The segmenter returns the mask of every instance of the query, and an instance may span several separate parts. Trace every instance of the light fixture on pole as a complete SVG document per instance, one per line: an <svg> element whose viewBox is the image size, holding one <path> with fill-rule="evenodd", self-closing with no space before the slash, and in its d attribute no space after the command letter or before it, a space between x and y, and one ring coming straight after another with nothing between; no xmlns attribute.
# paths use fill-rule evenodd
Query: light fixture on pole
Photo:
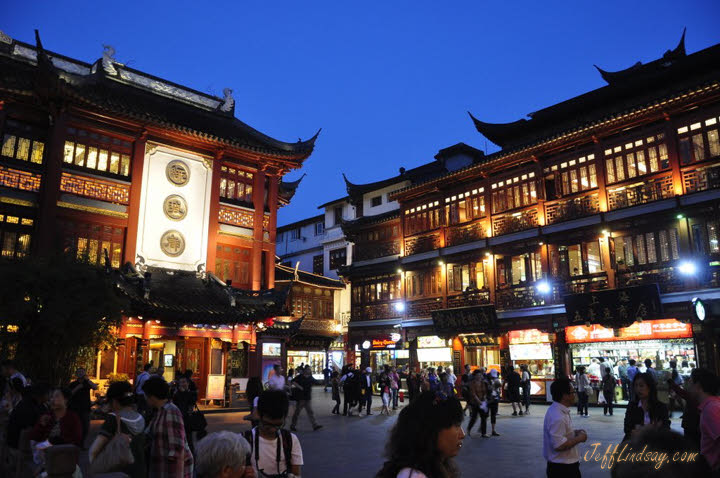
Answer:
<svg viewBox="0 0 720 478"><path fill-rule="evenodd" d="M695 275L697 271L697 266L694 262L688 261L683 261L678 265L678 269L681 274L688 276Z"/></svg>

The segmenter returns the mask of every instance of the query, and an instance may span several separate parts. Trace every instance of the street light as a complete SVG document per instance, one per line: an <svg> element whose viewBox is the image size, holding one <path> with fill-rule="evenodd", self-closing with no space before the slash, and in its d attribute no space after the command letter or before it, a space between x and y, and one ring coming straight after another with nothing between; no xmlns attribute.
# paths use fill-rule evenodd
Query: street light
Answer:
<svg viewBox="0 0 720 478"><path fill-rule="evenodd" d="M539 293L544 294L548 294L551 290L550 284L545 280L542 280L536 284L536 288Z"/></svg>
<svg viewBox="0 0 720 478"><path fill-rule="evenodd" d="M394 307L396 311L401 313L405 311L405 303L403 302L396 302L394 305Z"/></svg>
<svg viewBox="0 0 720 478"><path fill-rule="evenodd" d="M697 271L697 267L695 263L690 261L683 261L678 265L678 269L681 274L689 276L693 274L694 276Z"/></svg>

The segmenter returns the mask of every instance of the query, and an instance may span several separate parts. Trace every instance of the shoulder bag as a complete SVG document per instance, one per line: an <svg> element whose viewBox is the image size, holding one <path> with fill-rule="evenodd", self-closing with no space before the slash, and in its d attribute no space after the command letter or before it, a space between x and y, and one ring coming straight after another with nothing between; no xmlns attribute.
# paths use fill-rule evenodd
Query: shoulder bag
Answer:
<svg viewBox="0 0 720 478"><path fill-rule="evenodd" d="M119 471L135 462L130 446L131 437L121 432L121 421L119 415L116 414L117 429L115 434L103 448L91 463L90 470L91 474L107 473Z"/></svg>
<svg viewBox="0 0 720 478"><path fill-rule="evenodd" d="M202 411L201 412L195 403L194 410L188 417L189 423L189 427L191 431L200 432L206 429L207 425L207 421Z"/></svg>

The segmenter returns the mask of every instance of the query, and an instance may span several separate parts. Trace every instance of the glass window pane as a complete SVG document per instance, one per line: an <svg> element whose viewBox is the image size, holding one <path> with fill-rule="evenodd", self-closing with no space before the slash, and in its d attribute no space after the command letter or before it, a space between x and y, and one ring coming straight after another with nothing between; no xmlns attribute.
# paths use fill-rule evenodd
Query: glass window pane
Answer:
<svg viewBox="0 0 720 478"><path fill-rule="evenodd" d="M129 176L130 172L129 173L130 161L130 156L125 154L124 153L121 157L121 161L120 174L124 176Z"/></svg>
<svg viewBox="0 0 720 478"><path fill-rule="evenodd" d="M563 172L562 175L562 193L563 195L567 195L571 193L569 178L569 176L568 172Z"/></svg>
<svg viewBox="0 0 720 478"><path fill-rule="evenodd" d="M707 132L707 136L710 156L713 157L720 155L720 140L718 134L718 130L714 129Z"/></svg>
<svg viewBox="0 0 720 478"><path fill-rule="evenodd" d="M608 183L612 183L615 182L614 166L613 163L612 159L607 159L606 162L606 167L607 177Z"/></svg>
<svg viewBox="0 0 720 478"><path fill-rule="evenodd" d="M635 242L637 253L638 264L643 265L647 263L646 251L644 238L641 234L635 237Z"/></svg>
<svg viewBox="0 0 720 478"><path fill-rule="evenodd" d="M220 196L222 197L226 197L226 190L227 182L226 178L221 178L220 183Z"/></svg>
<svg viewBox="0 0 720 478"><path fill-rule="evenodd" d="M646 163L645 158L645 152L641 150L636 152L636 159L637 163L638 175L643 175L647 173L648 172Z"/></svg>
<svg viewBox="0 0 720 478"><path fill-rule="evenodd" d="M93 147L89 147L88 149L86 163L86 167L93 169L97 169L97 157L98 153L97 148Z"/></svg>
<svg viewBox="0 0 720 478"><path fill-rule="evenodd" d="M719 225L718 221L713 223L708 223L707 228L709 247L709 253L716 253L720 252L720 247L718 241L718 229Z"/></svg>
<svg viewBox="0 0 720 478"><path fill-rule="evenodd" d="M16 159L26 161L29 159L30 149L30 139L20 137L18 140L16 155Z"/></svg>
<svg viewBox="0 0 720 478"><path fill-rule="evenodd" d="M634 266L635 262L634 257L632 245L632 236L627 236L624 241L625 257L625 262L627 266Z"/></svg>
<svg viewBox="0 0 720 478"><path fill-rule="evenodd" d="M515 207L519 207L522 205L520 197L520 188L519 186L515 186L513 187L515 203Z"/></svg>
<svg viewBox="0 0 720 478"><path fill-rule="evenodd" d="M590 187L593 188L597 187L597 180L595 164L590 164L588 167L589 174L590 178Z"/></svg>
<svg viewBox="0 0 720 478"><path fill-rule="evenodd" d="M14 157L14 154L16 138L14 135L5 134L4 136L2 148L2 156L10 157Z"/></svg>
<svg viewBox="0 0 720 478"><path fill-rule="evenodd" d="M625 178L625 174L623 166L623 157L618 155L615 159L616 173L616 177L618 181L623 181Z"/></svg>
<svg viewBox="0 0 720 478"><path fill-rule="evenodd" d="M119 153L113 152L111 153L110 162L110 167L109 172L114 173L112 174L117 174L119 173L119 169L120 157Z"/></svg>
<svg viewBox="0 0 720 478"><path fill-rule="evenodd" d="M669 229L670 243L670 249L672 257L672 260L677 260L679 257L679 250L677 230L675 229Z"/></svg>
<svg viewBox="0 0 720 478"><path fill-rule="evenodd" d="M647 257L648 263L653 263L657 262L655 235L655 234L651 232L645 234L646 240L646 247Z"/></svg>
<svg viewBox="0 0 720 478"><path fill-rule="evenodd" d="M662 143L658 145L658 153L660 160L660 165L661 169L665 169L669 168L669 159L668 157L666 144Z"/></svg>
<svg viewBox="0 0 720 478"><path fill-rule="evenodd" d="M99 247L99 243L97 239L89 239L88 259L91 264L96 264L98 259Z"/></svg>
<svg viewBox="0 0 720 478"><path fill-rule="evenodd" d="M658 158L656 148L652 147L648 149L650 168L650 172L655 172L659 170Z"/></svg>
<svg viewBox="0 0 720 478"><path fill-rule="evenodd" d="M705 159L705 152L703 136L702 134L697 134L692 136L694 155L695 161L701 161Z"/></svg>
<svg viewBox="0 0 720 478"><path fill-rule="evenodd" d="M615 258L616 264L621 266L625 264L625 255L624 242L624 238L620 237L614 239L615 251Z"/></svg>
<svg viewBox="0 0 720 478"><path fill-rule="evenodd" d="M667 231L663 230L659 232L660 254L660 260L664 262L669 261L671 256L670 247L669 236Z"/></svg>
<svg viewBox="0 0 720 478"><path fill-rule="evenodd" d="M631 154L626 155L626 160L628 175L629 178L633 178L637 175L636 172L636 166L635 162L634 153L629 153Z"/></svg>
<svg viewBox="0 0 720 478"><path fill-rule="evenodd" d="M579 191L579 187L578 174L576 169L574 169L570 171L570 175L571 189L573 193L577 192Z"/></svg>
<svg viewBox="0 0 720 478"><path fill-rule="evenodd" d="M528 185L529 184L526 183L522 184L522 196L524 205L528 205L532 203L533 202L531 198L529 192Z"/></svg>
<svg viewBox="0 0 720 478"><path fill-rule="evenodd" d="M582 190L588 190L590 186L587 175L587 168L585 167L581 167L579 171L580 173L580 185Z"/></svg>
<svg viewBox="0 0 720 478"><path fill-rule="evenodd" d="M29 252L30 242L31 236L28 234L20 234L17 241L17 256L22 257L26 256Z"/></svg>
<svg viewBox="0 0 720 478"><path fill-rule="evenodd" d="M252 190L253 188L251 184L246 184L245 191L245 201L248 202L252 202Z"/></svg>
<svg viewBox="0 0 720 478"><path fill-rule="evenodd" d="M235 198L235 182L233 181L228 181L227 190L227 197L233 199Z"/></svg>
<svg viewBox="0 0 720 478"><path fill-rule="evenodd" d="M2 256L5 257L12 257L14 256L16 240L16 232L5 231L3 239Z"/></svg>
<svg viewBox="0 0 720 478"><path fill-rule="evenodd" d="M581 248L579 244L575 245L567 247L568 255L570 275L574 276L583 274L582 261Z"/></svg>
<svg viewBox="0 0 720 478"><path fill-rule="evenodd" d="M588 263L588 273L596 273L602 271L602 267L600 249L598 241L594 241L586 244L587 249Z"/></svg>
<svg viewBox="0 0 720 478"><path fill-rule="evenodd" d="M527 280L525 266L525 260L524 256L512 256L512 284L518 284Z"/></svg>
<svg viewBox="0 0 720 478"><path fill-rule="evenodd" d="M85 255L87 251L87 239L85 238L78 238L77 241L77 258L81 260L85 258Z"/></svg>
<svg viewBox="0 0 720 478"><path fill-rule="evenodd" d="M108 151L106 150L100 150L99 153L99 159L97 169L103 171L107 171L108 163Z"/></svg>
<svg viewBox="0 0 720 478"><path fill-rule="evenodd" d="M536 185L535 181L531 181L529 184L530 190L530 194L533 203L536 201L537 197ZM483 211L484 211L484 206L482 207Z"/></svg>
<svg viewBox="0 0 720 478"><path fill-rule="evenodd" d="M681 162L684 164L690 163L692 160L692 153L690 141L690 137L685 137L678 140L678 152Z"/></svg>
<svg viewBox="0 0 720 478"><path fill-rule="evenodd" d="M85 145L79 144L77 144L75 148L74 163L75 165L79 166L83 166L85 157Z"/></svg>
<svg viewBox="0 0 720 478"><path fill-rule="evenodd" d="M64 162L67 163L72 163L73 161L74 143L72 142L66 141L64 147Z"/></svg>

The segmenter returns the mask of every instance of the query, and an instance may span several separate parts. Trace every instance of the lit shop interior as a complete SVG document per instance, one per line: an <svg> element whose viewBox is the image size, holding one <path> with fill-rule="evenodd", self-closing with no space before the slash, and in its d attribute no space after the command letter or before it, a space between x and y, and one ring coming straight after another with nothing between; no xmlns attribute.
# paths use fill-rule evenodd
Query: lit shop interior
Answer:
<svg viewBox="0 0 720 478"><path fill-rule="evenodd" d="M566 327L566 335L574 374L578 366L585 366L592 385L597 390L601 379L599 357L605 358L605 363L611 365L616 376L619 380L617 367L620 360L635 359L641 372L645 371L644 360L650 358L658 374L659 394L662 399L667 393L666 379L670 377L670 361L676 359L679 373L686 375L697 363L691 325L671 319L637 322L628 327L618 329L606 328L598 325ZM626 393L619 385L616 389L616 398L619 403L627 403ZM597 403L597 392L590 399L591 403Z"/></svg>
<svg viewBox="0 0 720 478"><path fill-rule="evenodd" d="M452 340L441 339L439 336L422 336L417 338L417 355L420 369L435 368L442 365L443 369L453 365L452 359L453 357L451 344ZM455 372L457 376L457 371L453 371Z"/></svg>
<svg viewBox="0 0 720 478"><path fill-rule="evenodd" d="M323 372L326 362L326 352L322 351L311 351L289 350L287 352L287 369L290 370L292 368L296 369L302 365L310 365L313 377L319 380L325 379Z"/></svg>
<svg viewBox="0 0 720 478"><path fill-rule="evenodd" d="M487 370L495 369L500 373L500 347L498 343L498 339L482 334L460 334L459 338L464 347L464 358L465 364L470 365L472 371L483 366Z"/></svg>

